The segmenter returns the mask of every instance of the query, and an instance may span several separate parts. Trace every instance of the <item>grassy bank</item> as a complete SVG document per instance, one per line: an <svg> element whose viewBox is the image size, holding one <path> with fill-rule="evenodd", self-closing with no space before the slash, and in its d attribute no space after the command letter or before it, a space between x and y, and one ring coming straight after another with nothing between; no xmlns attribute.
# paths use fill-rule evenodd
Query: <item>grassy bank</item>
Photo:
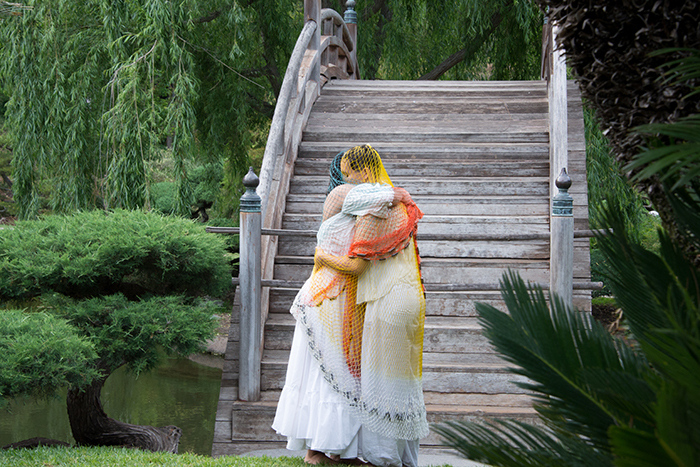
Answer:
<svg viewBox="0 0 700 467"><path fill-rule="evenodd" d="M45 466L57 467L66 466L76 467L89 466L122 466L126 465L133 467L150 466L177 467L187 466L208 467L300 467L305 465L301 458L282 457L278 458L262 457L223 457L215 458L187 453L178 455L166 453L154 453L137 450L110 447L78 448L52 447L41 447L36 449L15 449L0 451L0 466L26 467Z"/></svg>

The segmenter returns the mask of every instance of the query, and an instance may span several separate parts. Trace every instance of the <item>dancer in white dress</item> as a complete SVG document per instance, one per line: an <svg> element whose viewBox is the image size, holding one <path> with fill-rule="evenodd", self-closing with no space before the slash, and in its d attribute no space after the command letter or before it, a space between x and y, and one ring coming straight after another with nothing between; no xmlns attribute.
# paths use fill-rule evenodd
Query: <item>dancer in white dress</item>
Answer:
<svg viewBox="0 0 700 467"><path fill-rule="evenodd" d="M416 465L418 439L428 434L420 381L424 300L417 268L418 257L411 237L391 230L394 235L378 235L377 226L405 215L405 208L391 205L413 203L405 190L392 188L376 151L364 146L363 152L373 151L381 167L380 171L338 159L345 166L344 181L351 182L331 190L324 207L324 220L318 233L315 271L297 296L291 311L297 319L285 385L280 398L273 428L288 439L288 449L308 449L306 461L310 463L331 463L336 459L364 459L378 466ZM375 259L371 261L347 256L354 244L358 254ZM378 251L372 251L367 241L382 236ZM416 227L407 224L412 233Z"/></svg>

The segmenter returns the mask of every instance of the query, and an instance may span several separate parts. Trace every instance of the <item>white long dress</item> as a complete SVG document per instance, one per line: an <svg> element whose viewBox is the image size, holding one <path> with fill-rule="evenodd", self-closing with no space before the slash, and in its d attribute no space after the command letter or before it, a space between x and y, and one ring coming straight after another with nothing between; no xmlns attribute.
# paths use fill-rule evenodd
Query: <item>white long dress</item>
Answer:
<svg viewBox="0 0 700 467"><path fill-rule="evenodd" d="M353 380L341 356L325 347L324 323L313 321L317 315L340 315L345 292L314 307L302 306L310 281L306 283L297 296L292 311L297 319L286 378L272 428L288 438L287 448L293 450L310 449L345 458L362 458L377 466L417 466L418 439L428 433L419 376L376 374L394 359L410 360L409 368L416 368L416 357L420 368L420 360L411 344L415 341L415 336L397 336L388 342L404 342L408 345L383 346L385 334L410 333L417 329L415 311L422 295L417 292L420 285L407 278L415 262L415 251L412 245L387 261L372 261L358 284L358 303L360 294L367 303L364 330L366 336L363 344L361 392L365 394L375 390L377 394L390 392L394 397L407 399L421 407L416 411L423 417L418 422L418 435L411 439L399 439L389 426L390 436L380 434L359 420L357 406L353 407L351 391L343 391L342 381ZM393 196L393 192L382 202L368 210L371 191L363 184L349 192L343 207L343 216L352 216L354 212L364 214L383 207ZM318 245L322 246L329 231L325 223L319 231ZM347 223L348 219L341 216L336 222ZM385 362L377 362L377 356L383 356ZM406 368L405 363L394 368ZM420 327L422 343L422 321Z"/></svg>

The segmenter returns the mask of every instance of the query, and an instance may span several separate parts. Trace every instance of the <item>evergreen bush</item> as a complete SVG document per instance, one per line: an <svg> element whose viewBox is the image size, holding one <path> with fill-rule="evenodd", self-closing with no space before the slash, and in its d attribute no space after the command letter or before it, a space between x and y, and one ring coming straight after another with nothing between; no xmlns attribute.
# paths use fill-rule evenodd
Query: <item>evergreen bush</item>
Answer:
<svg viewBox="0 0 700 467"><path fill-rule="evenodd" d="M50 291L73 297L92 297L122 292L131 297L153 295L182 294L192 296L221 294L230 284L231 271L227 263L224 240L215 235L206 233L204 227L189 220L138 211L89 211L70 216L54 215L37 220L18 222L14 229L5 229L0 236L0 298L26 298Z"/></svg>
<svg viewBox="0 0 700 467"><path fill-rule="evenodd" d="M100 374L92 367L92 363L97 357L93 344L86 336L80 336L76 329L61 318L45 313L28 313L18 310L3 310L0 314L0 407L8 399L23 395L47 396L60 387L68 384L79 386L92 382Z"/></svg>

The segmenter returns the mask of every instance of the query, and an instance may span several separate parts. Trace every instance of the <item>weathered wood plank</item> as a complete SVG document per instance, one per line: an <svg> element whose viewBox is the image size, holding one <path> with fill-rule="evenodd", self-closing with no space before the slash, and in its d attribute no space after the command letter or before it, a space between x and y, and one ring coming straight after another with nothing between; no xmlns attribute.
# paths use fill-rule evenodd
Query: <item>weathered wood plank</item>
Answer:
<svg viewBox="0 0 700 467"><path fill-rule="evenodd" d="M350 101L346 96L338 97L326 97L322 95L314 106L314 112L329 114L342 114L350 112L358 114L386 114L392 112L397 112L403 114L415 114L440 112L445 115L470 114L488 115L493 114L506 115L535 113L539 114L547 111L547 100L538 98L534 99L511 98L506 101L495 102L490 98L464 98L456 100L447 99L417 97L411 100L387 102L380 99L375 100L360 98Z"/></svg>
<svg viewBox="0 0 700 467"><path fill-rule="evenodd" d="M390 100L391 99L404 99L408 100L420 98L430 97L438 99L442 97L446 98L453 95L455 99L464 98L478 98L494 100L511 98L522 99L527 97L546 100L546 95L539 90L524 91L516 89L489 88L475 89L466 89L453 88L448 91L439 88L429 89L422 89L410 88L385 88L380 90L362 89L323 89L321 97L341 96L351 102L353 98L360 99L366 99L377 98Z"/></svg>
<svg viewBox="0 0 700 467"><path fill-rule="evenodd" d="M510 160L522 158L532 159L536 158L548 162L548 147L546 143L511 142L501 143L493 141L465 143L454 143L406 142L392 141L394 142L373 142L373 146L380 154L384 160L404 159L402 160L458 159L462 161L491 159L496 160ZM303 141L300 147L299 159L324 157L329 160L339 152L358 144L364 144L368 141L364 139L339 143L335 141L321 141L315 142Z"/></svg>
<svg viewBox="0 0 700 467"><path fill-rule="evenodd" d="M349 135L362 134L371 140L386 141L377 138L376 134L385 133L395 141L416 132L423 136L426 142L434 138L464 138L455 141L469 140L480 141L509 141L519 137L522 141L527 142L529 138L548 138L546 131L546 120L539 118L517 119L486 121L482 119L474 119L470 121L460 122L449 121L357 119L353 121L347 121L342 125L327 124L322 120L310 120L305 130L304 139L311 142L321 134L334 136L327 136L326 140L332 140L341 141ZM490 139L477 139L482 134L489 135ZM531 142L537 142L542 140L534 139Z"/></svg>
<svg viewBox="0 0 700 467"><path fill-rule="evenodd" d="M438 177L442 178L451 177L504 177L507 173L523 177L546 177L549 170L549 164L543 160L531 160L525 159L516 161L458 161L410 160L398 161L390 160L384 163L385 168L391 178L406 176ZM324 176L328 175L331 158L326 159L306 159L298 161L295 166L295 175Z"/></svg>
<svg viewBox="0 0 700 467"><path fill-rule="evenodd" d="M443 180L420 179L400 177L393 180L394 185L402 187L409 191L413 196L420 195L429 195L437 193L444 196L451 195L465 196L469 195L490 196L548 196L548 190L546 179L539 177L511 178L494 178ZM294 178L290 185L290 194L310 194L325 193L328 185L328 179L322 177L300 176Z"/></svg>
<svg viewBox="0 0 700 467"><path fill-rule="evenodd" d="M412 194L413 199L426 216L451 215L457 213L468 216L484 216L488 215L505 216L513 215L526 216L549 216L549 202L545 197L531 196L472 196L454 195L450 196L434 195L422 195ZM286 212L290 214L318 214L322 212L322 207L325 200L325 192L321 194L289 194L288 199L288 208Z"/></svg>
<svg viewBox="0 0 700 467"><path fill-rule="evenodd" d="M472 242L456 241L418 241L421 257L425 258L432 257L480 258L549 259L549 242L540 240L529 242L512 242L476 241ZM281 239L278 248L278 254L289 256L313 256L317 242L313 239Z"/></svg>
<svg viewBox="0 0 700 467"><path fill-rule="evenodd" d="M503 273L509 269L519 272L526 281L541 283L548 283L549 279L548 262L542 262L510 260L494 260L481 258L477 259L464 259L462 264L457 264L461 260L448 261L444 259L434 260L427 258L421 264L422 277L426 284L497 284L501 278ZM312 268L312 264L275 264L275 279L288 280L297 280L301 277L308 277ZM487 261L494 261L489 265Z"/></svg>
<svg viewBox="0 0 700 467"><path fill-rule="evenodd" d="M500 81L496 80L482 81L432 81L428 80L424 81L388 80L357 80L355 81L334 81L329 84L331 89L342 89L359 88L380 89L388 87L400 87L411 86L425 88L451 88L513 88L526 90L533 89L546 92L546 82L538 80L534 81Z"/></svg>
<svg viewBox="0 0 700 467"><path fill-rule="evenodd" d="M517 142L536 143L548 143L548 134L536 131L486 131L475 133L462 129L452 132L431 133L419 132L420 128L409 129L405 127L402 132L397 129L369 129L363 132L353 128L345 128L326 131L307 131L304 136L304 140L312 142L333 140L338 142L339 147L368 143L375 145L379 142L398 141L413 143L464 143L491 142L495 141L513 143Z"/></svg>
<svg viewBox="0 0 700 467"><path fill-rule="evenodd" d="M481 302L495 307L505 312L505 307L500 295L500 291L480 292L432 292L428 291L426 294L426 316L454 316L473 317L477 316L476 310L474 306L474 302ZM270 313L288 313L291 306L292 302L298 291L297 289L281 289L272 289L270 301L271 304Z"/></svg>
<svg viewBox="0 0 700 467"><path fill-rule="evenodd" d="M426 125L438 125L449 128L458 128L465 125L493 128L499 128L516 124L529 128L533 127L546 128L547 113L509 114L505 116L498 114L464 114L424 113L415 114L394 112L388 113L375 113L369 114L345 112L341 114L331 113L315 113L309 117L307 128L335 126L351 126L356 128L373 125L383 126L390 125L403 125L410 127L417 124Z"/></svg>

